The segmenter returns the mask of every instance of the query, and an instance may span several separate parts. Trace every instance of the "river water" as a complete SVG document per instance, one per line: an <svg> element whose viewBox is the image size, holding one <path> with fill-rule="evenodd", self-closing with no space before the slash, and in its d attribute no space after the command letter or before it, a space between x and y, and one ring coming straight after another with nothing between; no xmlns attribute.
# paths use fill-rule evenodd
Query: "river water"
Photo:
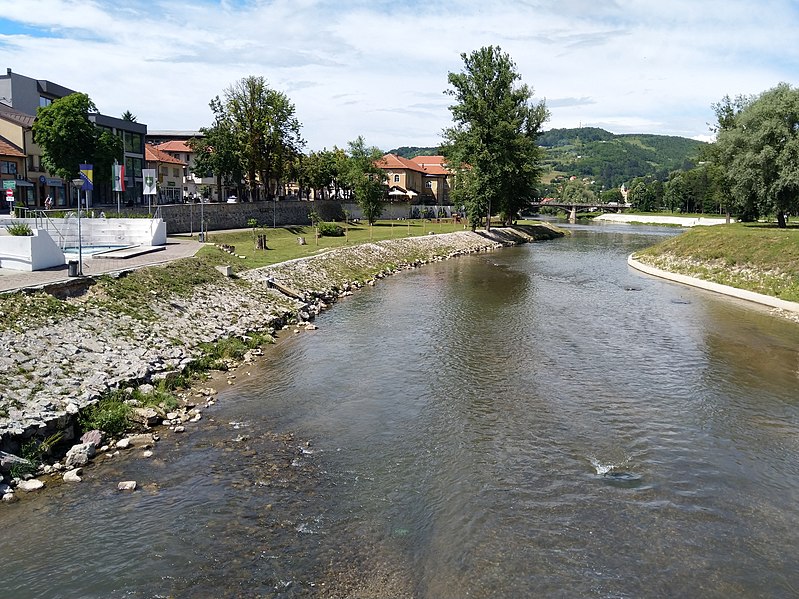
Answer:
<svg viewBox="0 0 799 599"><path fill-rule="evenodd" d="M798 597L799 588L799 327L752 305L648 277L627 268L626 255L675 232L661 227L575 226L564 239L455 259L398 275L357 293L318 318L319 330L289 337L268 350L262 363L242 370L201 422L182 435L165 434L150 460L137 457L136 451L88 470L84 483L52 489L46 495L2 507L2 597L283 597L352 595L362 597ZM116 493L116 480L138 480L136 493Z"/></svg>

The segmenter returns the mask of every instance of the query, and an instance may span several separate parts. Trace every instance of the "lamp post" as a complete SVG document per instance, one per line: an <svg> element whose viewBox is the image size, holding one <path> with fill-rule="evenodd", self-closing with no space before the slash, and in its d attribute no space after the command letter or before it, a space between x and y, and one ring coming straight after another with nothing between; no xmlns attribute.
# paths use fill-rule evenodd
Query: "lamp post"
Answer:
<svg viewBox="0 0 799 599"><path fill-rule="evenodd" d="M77 178L72 180L72 183L76 190L77 194L77 200L78 238L78 254L79 258L78 265L78 274L83 277L82 266L82 247L81 224L81 203L80 190L83 185L83 178Z"/></svg>

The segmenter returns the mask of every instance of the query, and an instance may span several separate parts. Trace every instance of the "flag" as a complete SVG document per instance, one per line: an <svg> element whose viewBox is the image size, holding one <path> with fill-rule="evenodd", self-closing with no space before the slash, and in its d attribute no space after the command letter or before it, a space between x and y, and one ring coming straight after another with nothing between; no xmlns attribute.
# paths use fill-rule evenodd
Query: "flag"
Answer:
<svg viewBox="0 0 799 599"><path fill-rule="evenodd" d="M80 164L80 175L83 180L82 190L87 191L93 190L93 165L89 164Z"/></svg>
<svg viewBox="0 0 799 599"><path fill-rule="evenodd" d="M156 169L142 169L143 183L143 195L153 195L157 194L156 185Z"/></svg>
<svg viewBox="0 0 799 599"><path fill-rule="evenodd" d="M113 191L118 192L125 192L125 169L124 165L115 163L113 166Z"/></svg>

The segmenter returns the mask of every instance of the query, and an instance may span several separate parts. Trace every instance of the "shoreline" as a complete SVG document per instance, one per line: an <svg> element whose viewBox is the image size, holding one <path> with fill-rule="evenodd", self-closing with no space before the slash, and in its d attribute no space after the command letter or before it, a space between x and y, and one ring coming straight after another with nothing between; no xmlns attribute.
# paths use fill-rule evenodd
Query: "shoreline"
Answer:
<svg viewBox="0 0 799 599"><path fill-rule="evenodd" d="M599 221L630 224L647 224L688 227L701 226L711 226L725 224L727 223L726 218L702 217L690 217L672 216L650 215L622 214L603 214L592 219L595 221Z"/></svg>
<svg viewBox="0 0 799 599"><path fill-rule="evenodd" d="M0 341L0 367L5 385L0 394L0 459L5 480L0 479L0 496L6 501L15 500L14 490L22 481L7 474L25 442L59 436L58 446L72 450L88 443L77 439L78 417L113 389L152 390L158 382L190 370L202 357L203 345L258 334L272 339L277 330L296 326L296 330L316 328L311 322L317 314L331 306L337 299L389 275L431 262L563 235L554 228L544 225L537 227L496 228L489 231L469 231L384 241L336 249L322 254L251 270L198 287L187 297L159 297L157 289L151 289L156 319L138 319L126 313L105 313L85 297L67 299L76 311L48 315L43 322L9 330ZM203 380L195 380L180 395L185 404L180 411L136 408L144 431L152 431L165 424L178 432L185 430L183 423L201 420L203 399L185 400L203 390ZM42 468L26 479L64 476L68 466L54 460L63 458L65 451L48 458L50 469ZM95 440L87 452L116 450L117 441ZM225 365L233 369L260 354L260 349L250 348L242 362ZM213 390L206 389L205 399L212 402Z"/></svg>
<svg viewBox="0 0 799 599"><path fill-rule="evenodd" d="M652 276L689 286L701 289L770 307L785 313L789 313L788 318L799 321L799 303L784 300L771 296L717 283L694 277L660 269L638 261L632 253L627 260L628 265L636 270Z"/></svg>

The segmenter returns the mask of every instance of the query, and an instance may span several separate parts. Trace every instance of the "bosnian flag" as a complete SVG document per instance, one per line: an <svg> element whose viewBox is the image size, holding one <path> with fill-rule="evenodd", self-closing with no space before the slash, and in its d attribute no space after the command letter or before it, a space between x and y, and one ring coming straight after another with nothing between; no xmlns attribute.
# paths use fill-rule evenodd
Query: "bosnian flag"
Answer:
<svg viewBox="0 0 799 599"><path fill-rule="evenodd" d="M118 192L125 192L125 169L124 165L115 163L113 166L113 191Z"/></svg>

